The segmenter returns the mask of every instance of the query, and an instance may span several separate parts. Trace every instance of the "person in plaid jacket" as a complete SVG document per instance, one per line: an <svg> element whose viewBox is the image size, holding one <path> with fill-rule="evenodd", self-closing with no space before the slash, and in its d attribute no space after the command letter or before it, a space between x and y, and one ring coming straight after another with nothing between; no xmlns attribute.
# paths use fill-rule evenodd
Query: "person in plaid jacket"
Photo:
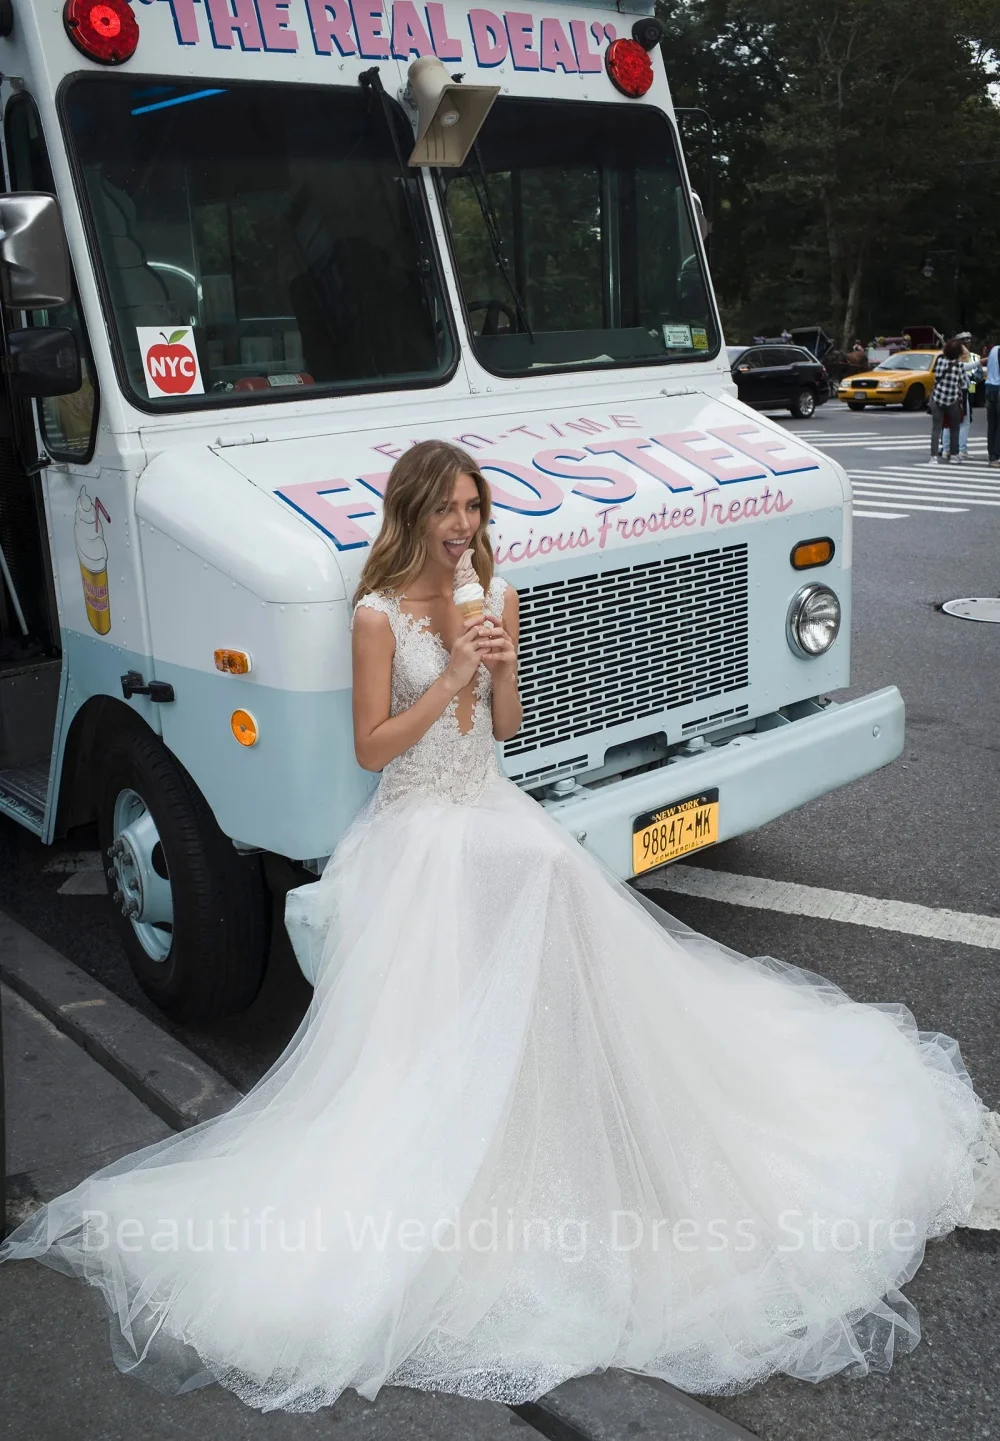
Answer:
<svg viewBox="0 0 1000 1441"><path fill-rule="evenodd" d="M947 341L942 352L934 362L935 383L931 397L932 430L931 435L931 453L941 463L949 463L952 454L959 458L959 433L965 407L968 381L967 372L962 359L962 342L955 338ZM943 455L941 451L942 430L945 421L949 427L950 455Z"/></svg>

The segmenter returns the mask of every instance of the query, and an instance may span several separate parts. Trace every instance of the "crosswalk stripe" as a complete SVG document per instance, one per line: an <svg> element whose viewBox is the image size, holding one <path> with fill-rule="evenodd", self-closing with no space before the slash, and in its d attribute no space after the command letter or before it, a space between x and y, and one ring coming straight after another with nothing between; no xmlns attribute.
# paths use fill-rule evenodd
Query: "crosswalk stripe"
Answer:
<svg viewBox="0 0 1000 1441"><path fill-rule="evenodd" d="M995 480L980 480L975 476L964 477L963 480L945 480L944 476L933 478L924 470L850 470L846 472L856 480L878 480L880 485L885 481L906 486L933 486L942 490L967 490L970 496L1000 496L1000 489Z"/></svg>
<svg viewBox="0 0 1000 1441"><path fill-rule="evenodd" d="M902 520L918 513L952 515L969 514L973 509L1000 508L1000 474L991 474L983 432L970 434L968 452L961 461L953 458L949 470L942 472L930 449L929 424L914 418L916 426L894 434L891 420L881 429L834 430L799 428L793 431L837 459L847 472L853 490L853 517L859 520Z"/></svg>
<svg viewBox="0 0 1000 1441"><path fill-rule="evenodd" d="M849 474L873 476L887 476L899 478L919 478L928 482L944 484L964 484L977 488L1000 488L1000 476L979 473L967 466L949 467L946 472L935 464L931 466L907 466L901 465L874 467L860 465L847 467Z"/></svg>
<svg viewBox="0 0 1000 1441"><path fill-rule="evenodd" d="M851 480L854 487L870 485L900 489L909 489L922 490L929 494L979 500L985 503L993 503L1000 498L1000 490L990 490L975 488L971 486L939 484L915 477L892 477L883 479L872 476L851 475Z"/></svg>
<svg viewBox="0 0 1000 1441"><path fill-rule="evenodd" d="M975 493L1000 492L1000 482L991 478L965 474L953 474L946 476L934 471L901 468L876 470L853 467L847 473L862 478L886 478L895 481L907 482L912 481L924 484L946 486L957 486Z"/></svg>
<svg viewBox="0 0 1000 1441"><path fill-rule="evenodd" d="M918 436L889 439L865 440L858 443L868 449L881 449L890 450L894 448L907 449L926 447L929 451L930 439L930 434ZM985 441L981 442L972 441L967 448L971 454L986 453Z"/></svg>
<svg viewBox="0 0 1000 1441"><path fill-rule="evenodd" d="M855 494L863 500L873 498L900 503L911 501L921 501L925 502L938 500L955 503L957 510L971 507L982 508L993 508L1000 507L1000 499L990 500L950 493L944 496L935 497L934 493L926 490L911 490L901 487L880 486L873 484L858 484L853 487Z"/></svg>
<svg viewBox="0 0 1000 1441"><path fill-rule="evenodd" d="M862 492L860 498L864 501L886 501L898 504L906 504L907 510L913 510L952 514L962 513L964 506L945 506L916 503L921 497L914 497L912 501L906 494L890 493L882 493L875 490ZM982 504L982 502L968 502L972 504Z"/></svg>

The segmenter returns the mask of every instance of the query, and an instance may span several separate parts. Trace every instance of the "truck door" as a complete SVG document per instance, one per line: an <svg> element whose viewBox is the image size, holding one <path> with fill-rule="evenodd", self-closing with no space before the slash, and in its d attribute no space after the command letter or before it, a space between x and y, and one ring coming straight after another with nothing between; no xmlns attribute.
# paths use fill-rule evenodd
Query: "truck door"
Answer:
<svg viewBox="0 0 1000 1441"><path fill-rule="evenodd" d="M83 384L77 392L32 403L12 396L4 374L0 372L0 810L41 835L46 809L62 660L58 609L43 492L43 473L51 458L89 459L95 434L97 405L92 366L76 299L54 310L29 312L27 324L65 327L73 331L82 354ZM55 192L37 109L26 91L11 96L4 112L5 190ZM45 444L45 454L37 455L34 405ZM21 313L5 312L7 328L21 326Z"/></svg>

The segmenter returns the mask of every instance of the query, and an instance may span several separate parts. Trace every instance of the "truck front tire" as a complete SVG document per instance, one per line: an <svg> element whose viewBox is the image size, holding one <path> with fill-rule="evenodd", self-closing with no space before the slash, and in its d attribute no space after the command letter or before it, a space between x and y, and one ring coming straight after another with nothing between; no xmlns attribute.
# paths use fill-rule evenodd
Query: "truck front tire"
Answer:
<svg viewBox="0 0 1000 1441"><path fill-rule="evenodd" d="M206 1023L232 1015L248 1007L259 991L265 971L269 935L268 899L259 855L240 855L221 830L197 786L155 734L136 723L114 733L100 757L97 803L98 837L118 930L136 978L147 996L173 1020Z"/></svg>

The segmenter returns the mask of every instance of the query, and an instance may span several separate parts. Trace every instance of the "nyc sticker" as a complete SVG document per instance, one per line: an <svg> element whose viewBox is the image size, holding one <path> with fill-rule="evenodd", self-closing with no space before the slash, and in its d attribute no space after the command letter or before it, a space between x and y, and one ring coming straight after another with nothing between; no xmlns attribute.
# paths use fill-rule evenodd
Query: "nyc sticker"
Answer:
<svg viewBox="0 0 1000 1441"><path fill-rule="evenodd" d="M153 327L136 327L148 393L151 398L169 397L205 393L192 330L188 327L162 331Z"/></svg>

